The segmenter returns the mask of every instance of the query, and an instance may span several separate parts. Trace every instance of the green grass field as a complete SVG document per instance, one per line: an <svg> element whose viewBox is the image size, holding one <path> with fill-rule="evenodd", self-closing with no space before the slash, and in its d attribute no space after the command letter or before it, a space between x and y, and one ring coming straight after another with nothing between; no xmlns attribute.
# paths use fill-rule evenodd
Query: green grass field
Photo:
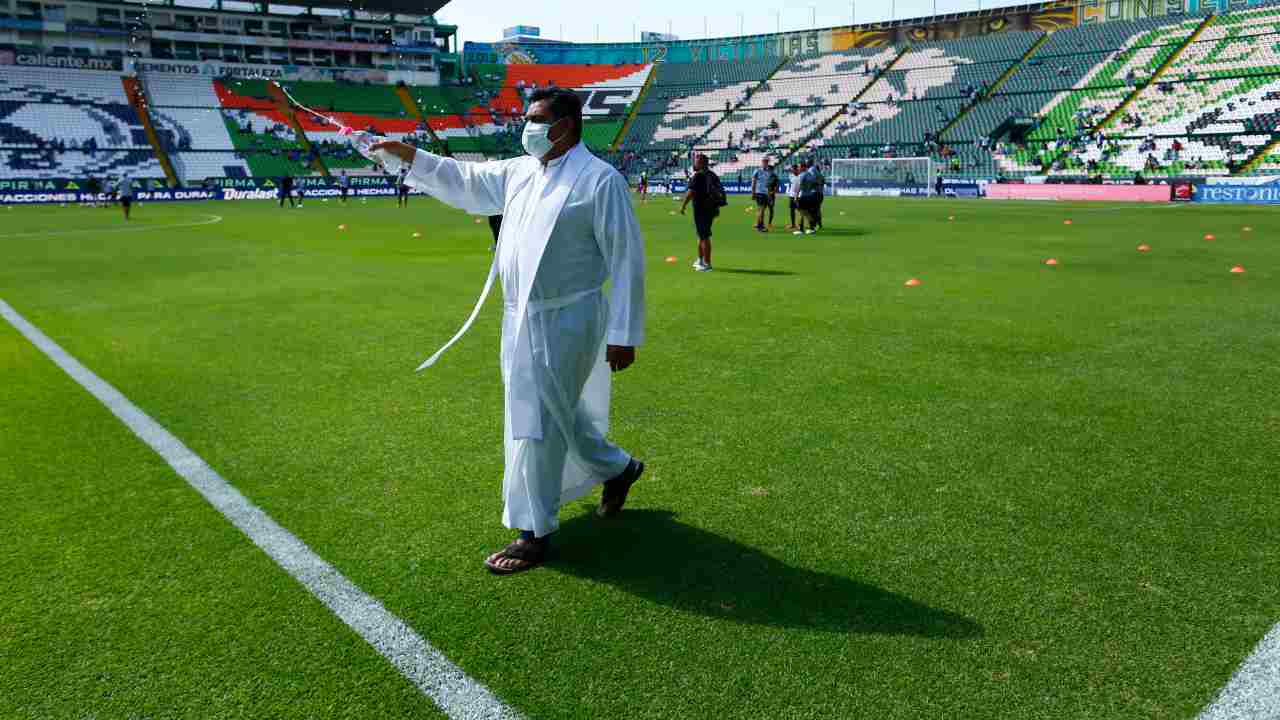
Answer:
<svg viewBox="0 0 1280 720"><path fill-rule="evenodd" d="M649 341L614 385L613 437L650 465L618 521L594 521L591 497L563 509L557 561L521 577L492 578L480 562L512 534L501 526L501 392L497 364L498 305L492 299L472 333L428 373L412 373L466 318L490 263L488 225L417 197L407 211L386 200L279 211L271 203L142 205L127 229L116 210L69 208L0 209L0 297L177 436L248 497L503 700L531 718L1194 718L1280 616L1280 362L1280 217L1271 209L832 199L826 231L814 237L754 233L737 197L715 227L715 273L692 272L692 225L661 198L639 209L649 256ZM6 539L0 550L0 718L444 718L414 686L234 528L110 413L6 323L0 323L0 495Z"/></svg>

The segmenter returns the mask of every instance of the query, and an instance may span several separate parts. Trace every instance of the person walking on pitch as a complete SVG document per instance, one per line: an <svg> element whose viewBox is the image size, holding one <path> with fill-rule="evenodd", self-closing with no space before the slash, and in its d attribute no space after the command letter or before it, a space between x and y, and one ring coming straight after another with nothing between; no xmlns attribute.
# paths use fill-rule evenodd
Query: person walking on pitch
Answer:
<svg viewBox="0 0 1280 720"><path fill-rule="evenodd" d="M788 201L790 222L786 228L794 230L798 228L797 223L797 216L798 204L801 181L801 171L798 164L793 164L790 169L789 177L788 196Z"/></svg>
<svg viewBox="0 0 1280 720"><path fill-rule="evenodd" d="M505 388L503 524L520 532L512 543L485 558L485 566L494 574L512 574L545 563L561 506L604 484L597 515L608 518L620 512L631 488L644 471L644 464L607 439L611 374L630 367L644 338L645 294L644 245L625 179L582 144L582 105L579 96L567 89L547 88L531 93L521 142L528 156L498 162L460 162L387 140L370 145L367 153L409 166L405 182L451 205L474 215L503 215L495 258L479 301L461 330L419 369L430 366L471 327L496 276L501 281L504 305L500 367ZM604 283L612 283L606 301Z"/></svg>
<svg viewBox="0 0 1280 720"><path fill-rule="evenodd" d="M812 214L814 219L814 229L823 229L823 223L822 206L825 199L826 178L822 171L821 164L819 161L815 161L811 168L813 175L813 181L816 187L816 196L813 202Z"/></svg>
<svg viewBox="0 0 1280 720"><path fill-rule="evenodd" d="M761 162L761 167L754 171L751 181L751 193L757 207L755 229L759 232L767 232L765 225L765 215L770 206L770 189L776 185L777 179L771 167L769 158L765 156Z"/></svg>
<svg viewBox="0 0 1280 720"><path fill-rule="evenodd" d="M794 235L807 234L814 234L816 225L816 208L818 197L818 177L813 169L807 161L801 161L800 166L801 172L798 181L798 192L797 205L800 215L800 228L793 232ZM805 228L806 221L809 227Z"/></svg>
<svg viewBox="0 0 1280 720"><path fill-rule="evenodd" d="M768 190L768 217L767 228L772 231L774 224L774 216L775 212L776 198L780 185L780 179L776 171L771 168L771 181Z"/></svg>
<svg viewBox="0 0 1280 720"><path fill-rule="evenodd" d="M127 222L130 218L134 194L133 179L124 173L117 182L117 191L119 199L125 219Z"/></svg>
<svg viewBox="0 0 1280 720"><path fill-rule="evenodd" d="M407 176L410 170L407 165L401 169L396 178L395 182L397 194L397 206L403 208L407 208L410 187L407 183Z"/></svg>
<svg viewBox="0 0 1280 720"><path fill-rule="evenodd" d="M694 174L691 179L680 212L683 215L691 201L694 207L694 225L698 240L698 258L693 264L693 268L700 272L709 272L713 270L711 259L712 251L712 225L719 212L719 208L725 204L722 186L717 175L709 169L709 158L704 154L696 154L694 161Z"/></svg>
<svg viewBox="0 0 1280 720"><path fill-rule="evenodd" d="M279 178L278 192L279 202L279 207L282 209L287 198L291 208L295 207L295 203L293 191L293 177L286 175Z"/></svg>

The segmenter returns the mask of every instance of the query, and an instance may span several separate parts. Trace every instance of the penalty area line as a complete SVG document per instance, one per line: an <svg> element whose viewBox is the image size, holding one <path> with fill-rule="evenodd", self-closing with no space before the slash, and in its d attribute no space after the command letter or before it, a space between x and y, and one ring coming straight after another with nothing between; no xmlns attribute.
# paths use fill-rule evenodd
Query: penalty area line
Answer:
<svg viewBox="0 0 1280 720"><path fill-rule="evenodd" d="M373 647L438 707L454 720L518 719L520 715L452 662L374 598L355 585L301 541L246 498L196 454L113 387L75 359L0 298L0 316L98 400L224 516L349 627Z"/></svg>

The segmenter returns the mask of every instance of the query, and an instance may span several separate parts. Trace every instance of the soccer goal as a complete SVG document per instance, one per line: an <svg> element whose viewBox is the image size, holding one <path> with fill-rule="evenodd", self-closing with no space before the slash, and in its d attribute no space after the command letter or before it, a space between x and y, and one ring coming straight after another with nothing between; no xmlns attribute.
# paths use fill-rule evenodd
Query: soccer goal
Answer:
<svg viewBox="0 0 1280 720"><path fill-rule="evenodd" d="M935 165L929 157L909 157L905 158L865 158L833 160L830 180L836 195L866 196L925 196L933 193L935 177Z"/></svg>

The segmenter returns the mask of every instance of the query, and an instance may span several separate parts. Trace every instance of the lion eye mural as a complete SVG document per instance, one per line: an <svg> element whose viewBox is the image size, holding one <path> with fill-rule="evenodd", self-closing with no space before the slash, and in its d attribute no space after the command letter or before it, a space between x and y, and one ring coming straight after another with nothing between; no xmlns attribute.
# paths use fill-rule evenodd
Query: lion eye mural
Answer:
<svg viewBox="0 0 1280 720"><path fill-rule="evenodd" d="M24 177L44 179L129 173L139 175L162 176L163 172L146 137L142 123L127 98L118 73L7 67L0 76L0 137L4 144L5 167L10 173Z"/></svg>

